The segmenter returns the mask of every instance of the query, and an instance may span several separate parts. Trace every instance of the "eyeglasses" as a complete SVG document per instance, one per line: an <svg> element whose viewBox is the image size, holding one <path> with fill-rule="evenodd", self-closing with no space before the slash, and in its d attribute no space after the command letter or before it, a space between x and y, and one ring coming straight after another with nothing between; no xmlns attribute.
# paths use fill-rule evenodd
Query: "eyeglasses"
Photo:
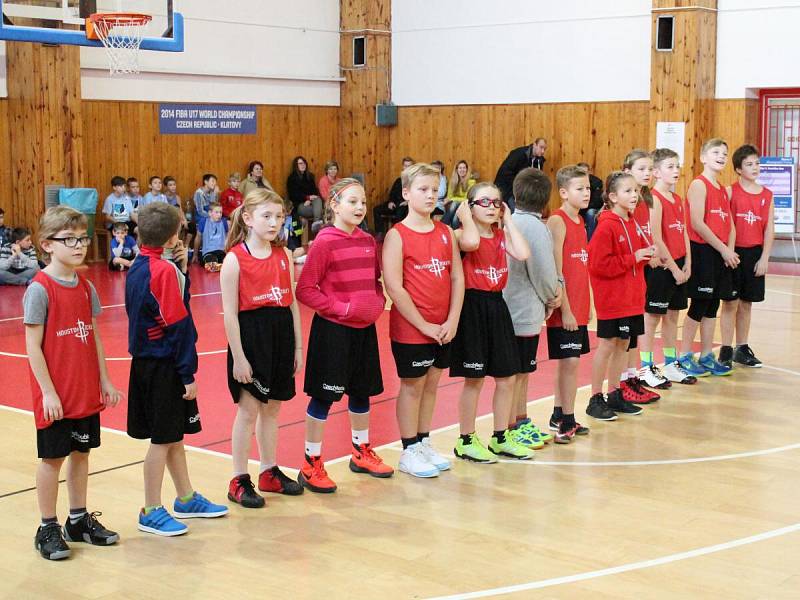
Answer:
<svg viewBox="0 0 800 600"><path fill-rule="evenodd" d="M498 198L481 197L470 201L470 206L478 205L484 208L488 208L491 204L496 208L500 208L502 205L502 200Z"/></svg>
<svg viewBox="0 0 800 600"><path fill-rule="evenodd" d="M68 248L75 248L79 245L86 247L90 246L91 242L91 237L87 236L78 237L71 236L67 237L51 237L47 238L48 240L61 242Z"/></svg>

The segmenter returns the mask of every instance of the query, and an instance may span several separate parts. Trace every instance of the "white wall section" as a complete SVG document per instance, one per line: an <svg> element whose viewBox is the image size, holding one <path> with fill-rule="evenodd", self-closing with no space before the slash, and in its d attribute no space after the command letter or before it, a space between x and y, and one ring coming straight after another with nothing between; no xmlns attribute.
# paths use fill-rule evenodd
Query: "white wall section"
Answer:
<svg viewBox="0 0 800 600"><path fill-rule="evenodd" d="M613 2L588 0L537 1L521 0L436 0L392 0L392 80L393 102L402 105L474 104L643 100L649 99L650 74L651 0L617 0Z"/></svg>

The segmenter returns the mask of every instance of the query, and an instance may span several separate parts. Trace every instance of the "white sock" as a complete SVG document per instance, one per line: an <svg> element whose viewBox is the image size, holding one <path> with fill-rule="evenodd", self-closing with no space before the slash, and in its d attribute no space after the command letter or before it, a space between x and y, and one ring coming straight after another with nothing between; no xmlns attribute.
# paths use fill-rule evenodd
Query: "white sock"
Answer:
<svg viewBox="0 0 800 600"><path fill-rule="evenodd" d="M272 462L274 463L261 463L260 466L259 473L262 473L276 466L276 463Z"/></svg>
<svg viewBox="0 0 800 600"><path fill-rule="evenodd" d="M305 454L311 457L316 457L321 456L321 452L322 442L318 442L314 443L306 440L305 443Z"/></svg>
<svg viewBox="0 0 800 600"><path fill-rule="evenodd" d="M241 476L247 474L247 471L243 472L234 472L233 477L236 478Z"/></svg>
<svg viewBox="0 0 800 600"><path fill-rule="evenodd" d="M638 372L636 368L631 367L627 370L629 379L630 378L635 378L638 376Z"/></svg>
<svg viewBox="0 0 800 600"><path fill-rule="evenodd" d="M369 443L369 430L351 430L352 434L352 442L357 446Z"/></svg>
<svg viewBox="0 0 800 600"><path fill-rule="evenodd" d="M629 376L629 374L626 369L626 371L623 371L620 376L620 381L623 382L627 380Z"/></svg>

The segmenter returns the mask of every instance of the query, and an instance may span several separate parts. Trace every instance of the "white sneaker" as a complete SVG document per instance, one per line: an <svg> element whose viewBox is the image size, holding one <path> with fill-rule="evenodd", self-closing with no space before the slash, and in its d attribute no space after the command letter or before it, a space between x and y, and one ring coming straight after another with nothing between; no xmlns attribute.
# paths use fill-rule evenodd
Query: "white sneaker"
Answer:
<svg viewBox="0 0 800 600"><path fill-rule="evenodd" d="M437 452L435 448L430 444L430 439L426 437L420 443L422 447L422 452L426 460L433 465L440 471L445 471L451 469L451 464L449 460Z"/></svg>
<svg viewBox="0 0 800 600"><path fill-rule="evenodd" d="M416 477L425 478L429 478L438 477L439 470L425 458L421 443L417 442L402 451L399 461L399 470Z"/></svg>
<svg viewBox="0 0 800 600"><path fill-rule="evenodd" d="M662 373L670 382L685 384L695 384L697 379L682 368L676 360L664 366Z"/></svg>
<svg viewBox="0 0 800 600"><path fill-rule="evenodd" d="M670 386L670 382L654 364L646 367L642 367L639 371L638 375L640 380L648 387L659 389L664 389Z"/></svg>

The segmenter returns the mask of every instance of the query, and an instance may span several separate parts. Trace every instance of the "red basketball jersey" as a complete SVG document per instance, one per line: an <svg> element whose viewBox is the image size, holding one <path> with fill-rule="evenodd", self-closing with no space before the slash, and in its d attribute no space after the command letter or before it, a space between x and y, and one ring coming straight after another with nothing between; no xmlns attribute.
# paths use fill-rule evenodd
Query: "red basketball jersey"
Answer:
<svg viewBox="0 0 800 600"><path fill-rule="evenodd" d="M638 227L637 228L637 234L648 247L652 242L652 236L650 222L650 211L648 206L644 200L640 198L632 214L632 217Z"/></svg>
<svg viewBox="0 0 800 600"><path fill-rule="evenodd" d="M497 292L502 291L507 284L508 272L504 231L495 228L493 238L480 237L480 246L474 251L466 253L462 260L465 280L465 289L472 289Z"/></svg>
<svg viewBox="0 0 800 600"><path fill-rule="evenodd" d="M83 277L78 276L78 285L72 289L58 284L46 274L39 272L32 280L44 286L48 299L48 308L42 343L42 349L49 373L62 406L64 419L80 419L100 412L104 408L101 399L99 366L92 317L91 287ZM32 390L33 410L37 429L45 429L53 423L44 419L41 389L31 369L30 375Z"/></svg>
<svg viewBox="0 0 800 600"><path fill-rule="evenodd" d="M734 216L736 232L736 240L735 245L739 247L755 247L763 245L765 228L769 226L769 212L773 197L773 193L767 188L762 186L762 191L756 194L745 191L738 181L731 186L731 210Z"/></svg>
<svg viewBox="0 0 800 600"><path fill-rule="evenodd" d="M724 186L716 187L706 178L701 174L695 180L701 181L706 187L706 195L704 221L711 230L723 243L727 244L729 235L731 230L731 217L730 204L727 192ZM694 231L691 225L691 220L689 217L687 224L690 239L695 242L705 244L705 240Z"/></svg>
<svg viewBox="0 0 800 600"><path fill-rule="evenodd" d="M684 236L684 232L686 228L686 215L684 203L680 196L673 193L671 201L656 190L652 190L654 202L659 202L662 208L661 227L661 232L662 238L672 258L676 260L686 255L686 246Z"/></svg>
<svg viewBox="0 0 800 600"><path fill-rule="evenodd" d="M394 227L402 239L403 268L403 286L409 294L417 309L427 322L437 324L444 323L448 317L451 293L451 276L453 249L450 228L436 220L432 231L425 233L416 232L399 222ZM393 303L390 312L390 339L397 342L413 344L432 343L436 341L424 335L403 317Z"/></svg>
<svg viewBox="0 0 800 600"><path fill-rule="evenodd" d="M565 224L566 229L562 255L562 272L565 282L564 286L569 302L570 308L577 321L577 325L588 325L590 306L590 287L588 269L587 237L583 219L579 216L577 224L561 209L557 209L550 218L561 218ZM562 327L561 310L556 308L547 322L547 327Z"/></svg>
<svg viewBox="0 0 800 600"><path fill-rule="evenodd" d="M239 312L268 307L289 307L293 301L292 281L290 267L285 251L281 247L273 246L270 256L265 258L257 258L251 255L244 243L240 243L231 249L238 259L239 267Z"/></svg>

